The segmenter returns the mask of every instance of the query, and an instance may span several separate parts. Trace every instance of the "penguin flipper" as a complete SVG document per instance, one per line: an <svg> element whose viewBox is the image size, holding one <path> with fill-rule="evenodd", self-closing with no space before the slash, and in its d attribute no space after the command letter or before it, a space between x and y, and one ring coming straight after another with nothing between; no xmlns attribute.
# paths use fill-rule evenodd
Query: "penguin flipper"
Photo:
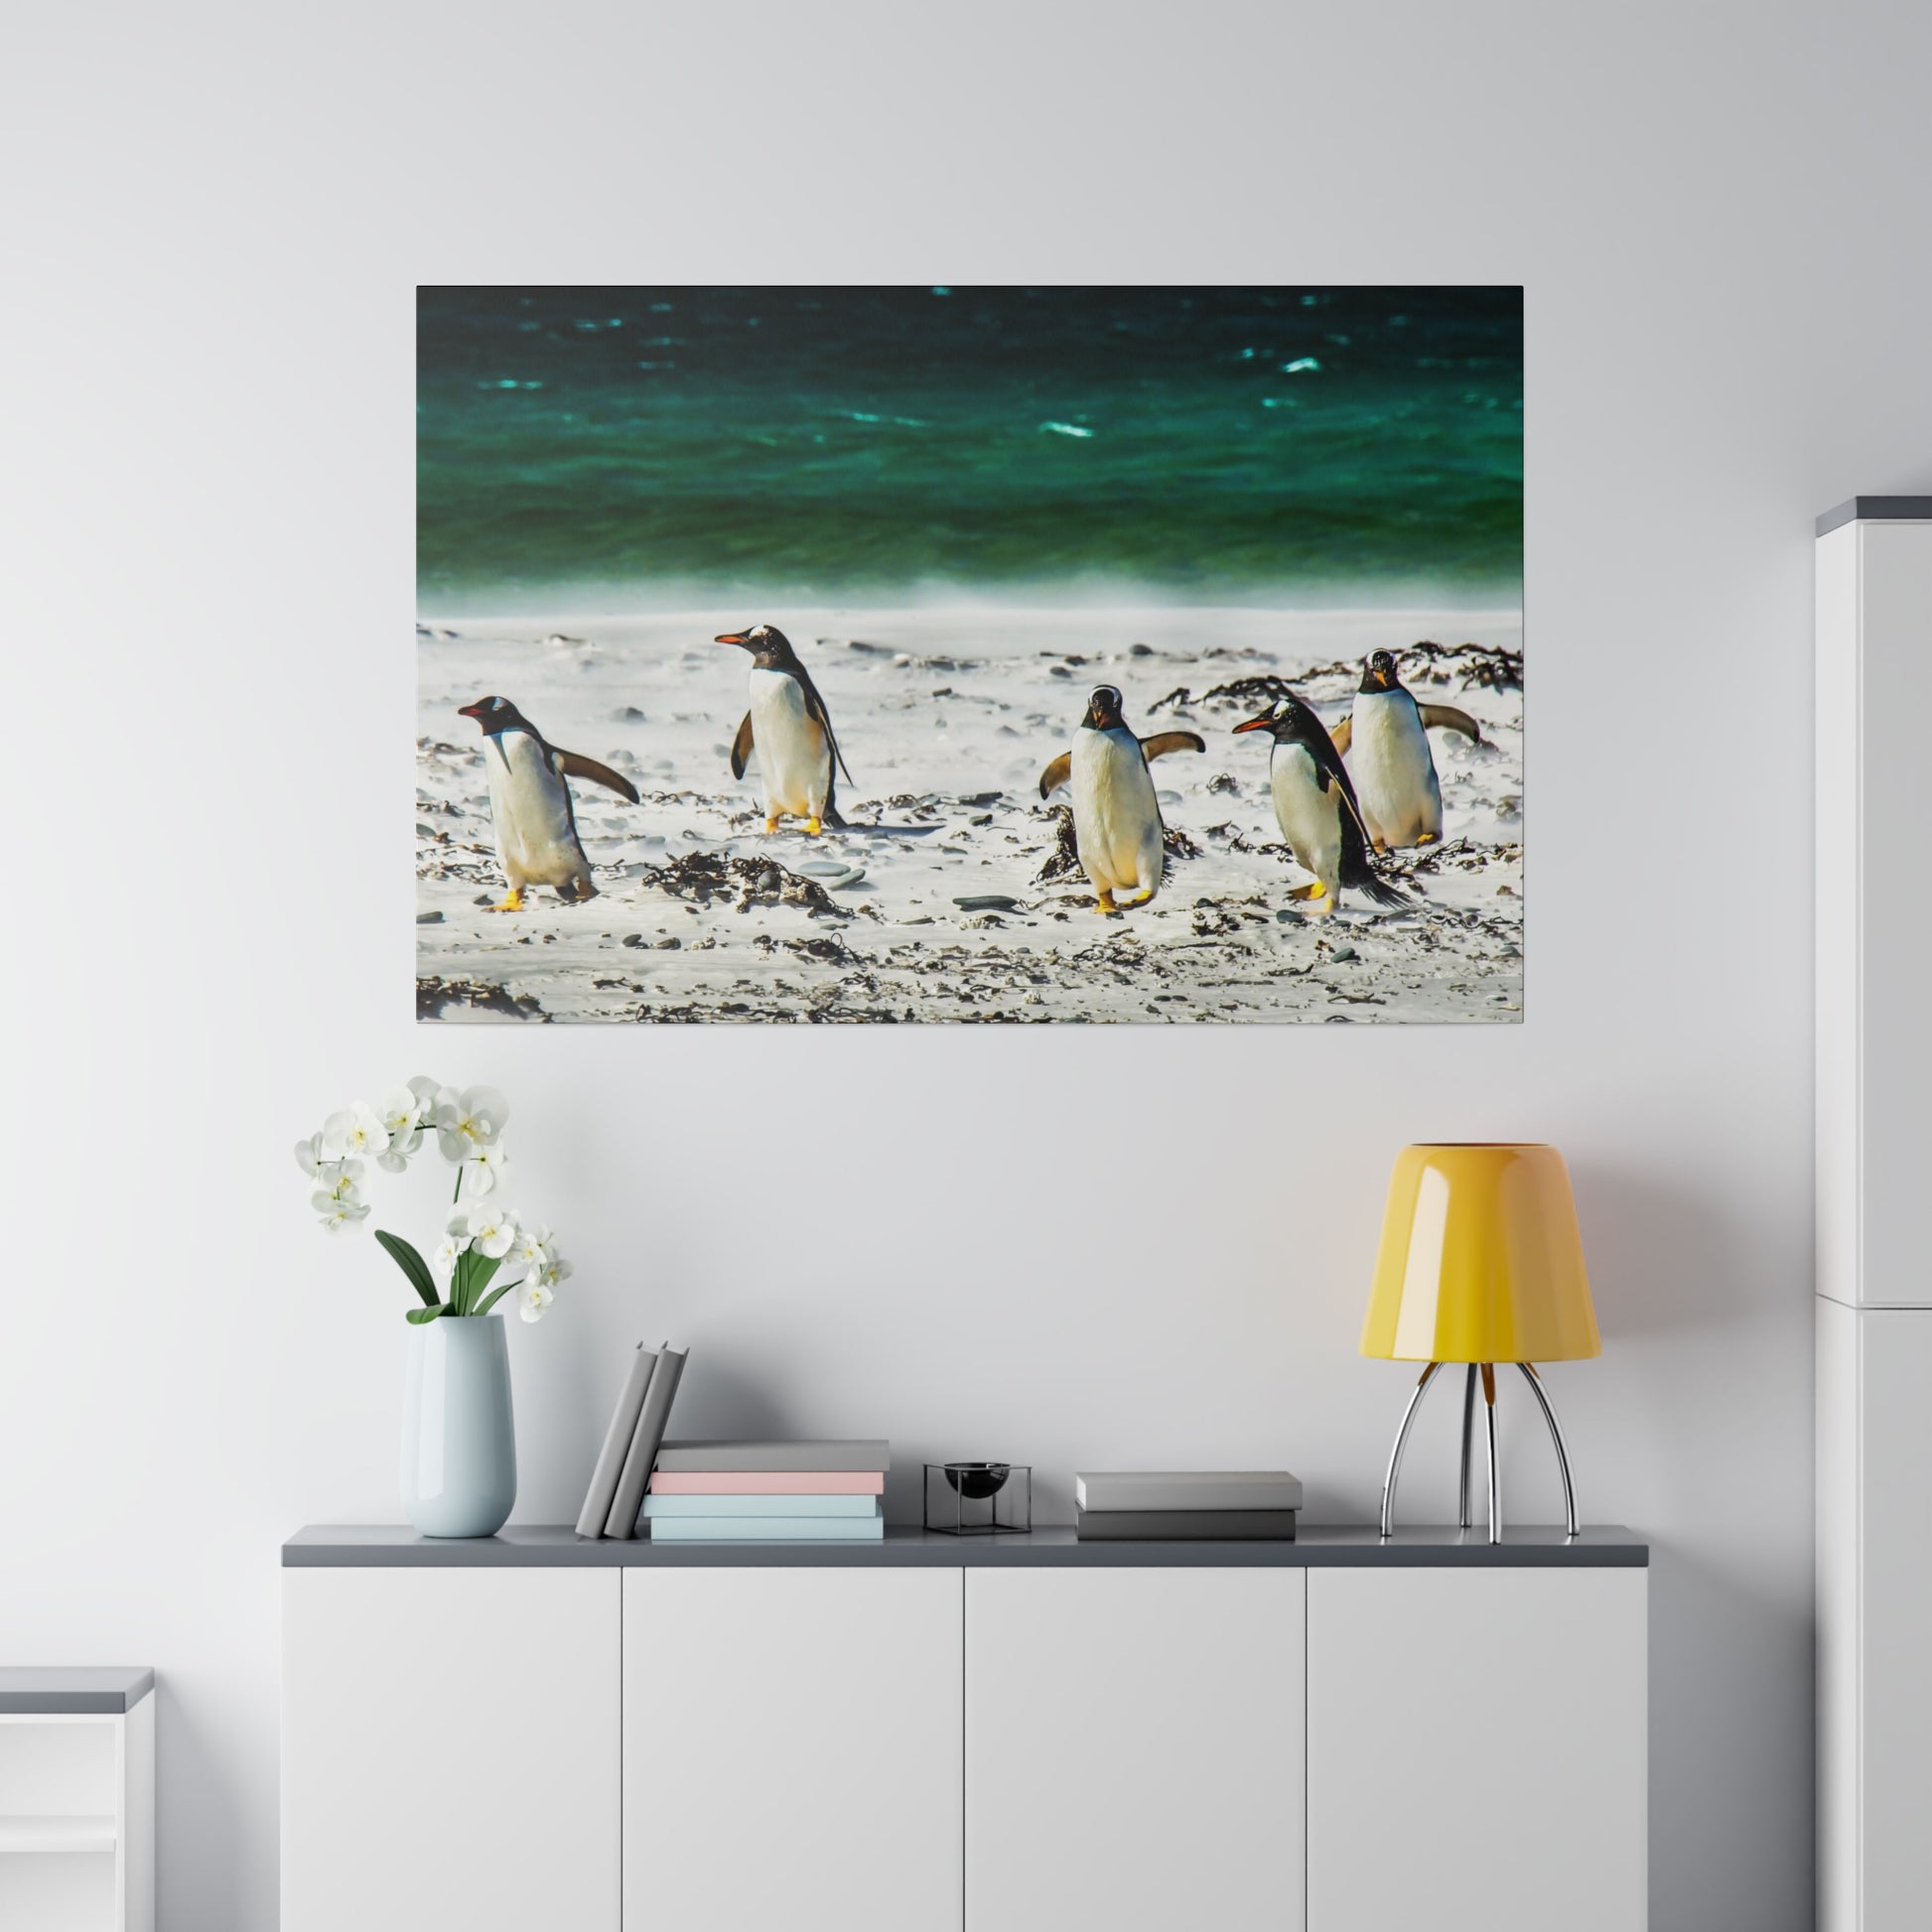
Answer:
<svg viewBox="0 0 1932 1932"><path fill-rule="evenodd" d="M1063 753L1050 761L1043 769L1039 781L1039 796L1043 800L1054 790L1068 782L1071 768L1070 753Z"/></svg>
<svg viewBox="0 0 1932 1932"><path fill-rule="evenodd" d="M560 773L600 784L618 793L633 804L639 803L639 795L631 782L604 763L584 756L559 750L555 754L556 767Z"/></svg>
<svg viewBox="0 0 1932 1932"><path fill-rule="evenodd" d="M1352 712L1330 729L1330 738L1337 755L1345 757L1352 743Z"/></svg>
<svg viewBox="0 0 1932 1932"><path fill-rule="evenodd" d="M1144 758L1148 761L1172 752L1186 751L1205 753L1205 741L1195 733L1184 731L1174 731L1156 735L1140 740Z"/></svg>
<svg viewBox="0 0 1932 1932"><path fill-rule="evenodd" d="M828 710L803 664L798 662L792 673L800 684L806 701L807 714L818 724L824 735L837 769L843 772L849 784L854 782L833 730Z"/></svg>
<svg viewBox="0 0 1932 1932"><path fill-rule="evenodd" d="M755 747L752 716L749 710L739 727L731 748L730 759L732 773L735 779L742 779Z"/></svg>
<svg viewBox="0 0 1932 1932"><path fill-rule="evenodd" d="M1370 839L1350 785L1344 776L1337 787L1342 808L1339 813L1340 848L1338 874L1341 885L1358 891L1375 903L1390 907L1407 906L1411 902L1408 897L1378 874L1370 854Z"/></svg>
<svg viewBox="0 0 1932 1932"><path fill-rule="evenodd" d="M1419 704L1418 709L1421 722L1425 728L1438 728L1457 732L1478 744L1483 743L1479 725L1469 714L1455 707L1432 704Z"/></svg>

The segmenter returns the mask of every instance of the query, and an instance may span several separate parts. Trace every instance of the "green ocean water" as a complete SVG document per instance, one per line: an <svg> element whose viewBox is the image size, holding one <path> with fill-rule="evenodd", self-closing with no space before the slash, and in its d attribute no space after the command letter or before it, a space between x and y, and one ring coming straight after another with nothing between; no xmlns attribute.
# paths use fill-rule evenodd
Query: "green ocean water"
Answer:
<svg viewBox="0 0 1932 1932"><path fill-rule="evenodd" d="M1522 571L1522 306L1519 288L437 288L418 292L418 583L426 604L523 603L563 587L772 587L833 597L919 586L989 592L1123 580L1179 596L1312 595L1382 585L1516 595Z"/></svg>

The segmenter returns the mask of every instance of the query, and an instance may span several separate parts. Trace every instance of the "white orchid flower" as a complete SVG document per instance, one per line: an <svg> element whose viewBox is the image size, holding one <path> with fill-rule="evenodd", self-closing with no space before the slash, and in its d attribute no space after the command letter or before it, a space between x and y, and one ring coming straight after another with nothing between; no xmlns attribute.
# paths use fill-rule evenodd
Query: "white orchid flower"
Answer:
<svg viewBox="0 0 1932 1932"><path fill-rule="evenodd" d="M375 1157L387 1150L389 1135L380 1118L366 1102L356 1101L348 1107L330 1116L323 1127L321 1151L326 1158L336 1160L351 1157Z"/></svg>
<svg viewBox="0 0 1932 1932"><path fill-rule="evenodd" d="M348 1232L368 1216L371 1208L356 1197L352 1186L345 1185L335 1192L318 1192L312 1196L312 1202L326 1231L335 1234Z"/></svg>
<svg viewBox="0 0 1932 1932"><path fill-rule="evenodd" d="M511 1210L484 1208L469 1217L469 1246L492 1259L500 1260L507 1255L518 1234L517 1216Z"/></svg>
<svg viewBox="0 0 1932 1932"><path fill-rule="evenodd" d="M442 1155L455 1165L464 1162L482 1148L496 1144L507 1116L507 1102L498 1090L478 1085L465 1090L459 1095L447 1088L439 1091L434 1116Z"/></svg>
<svg viewBox="0 0 1932 1932"><path fill-rule="evenodd" d="M407 1084L419 1104L419 1120L426 1120L432 1116L439 1096L446 1090L441 1083L427 1076L420 1075L411 1077Z"/></svg>
<svg viewBox="0 0 1932 1932"><path fill-rule="evenodd" d="M524 1321L533 1323L540 1318L555 1299L550 1290L532 1281L526 1281L517 1292L518 1312Z"/></svg>
<svg viewBox="0 0 1932 1932"><path fill-rule="evenodd" d="M320 1190L315 1197L359 1202L361 1185L365 1171L365 1164L357 1159L323 1164L317 1176Z"/></svg>
<svg viewBox="0 0 1932 1932"><path fill-rule="evenodd" d="M463 1163L460 1175L462 1190L466 1196L479 1196L489 1193L506 1184L509 1173L509 1162L499 1143L480 1148Z"/></svg>
<svg viewBox="0 0 1932 1932"><path fill-rule="evenodd" d="M533 1282L547 1290L555 1289L575 1271L572 1263L554 1252L546 1255L542 1261L534 1265L525 1281Z"/></svg>
<svg viewBox="0 0 1932 1932"><path fill-rule="evenodd" d="M378 1164L387 1172L404 1172L409 1158L420 1149L422 1142L421 1124L427 1102L411 1087L405 1086L391 1090L376 1111L388 1138L386 1148L377 1155Z"/></svg>
<svg viewBox="0 0 1932 1932"><path fill-rule="evenodd" d="M553 1237L547 1226L538 1224L520 1227L512 1253L516 1263L534 1268L540 1267L551 1258Z"/></svg>
<svg viewBox="0 0 1932 1932"><path fill-rule="evenodd" d="M302 1173L312 1180L332 1180L337 1164L323 1155L323 1135L317 1134L294 1145L294 1157Z"/></svg>

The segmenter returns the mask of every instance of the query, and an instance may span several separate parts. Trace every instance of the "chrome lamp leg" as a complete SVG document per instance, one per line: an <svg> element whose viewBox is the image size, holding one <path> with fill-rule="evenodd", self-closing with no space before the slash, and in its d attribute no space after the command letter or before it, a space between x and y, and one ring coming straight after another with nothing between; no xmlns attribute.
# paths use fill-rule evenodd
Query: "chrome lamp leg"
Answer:
<svg viewBox="0 0 1932 1932"><path fill-rule="evenodd" d="M1574 1539L1580 1534L1579 1519L1572 1475L1566 1447L1556 1415L1534 1366L1528 1363L1519 1363L1520 1367L1541 1409L1551 1434L1560 1470L1564 1492L1567 1534Z"/></svg>
<svg viewBox="0 0 1932 1932"><path fill-rule="evenodd" d="M1477 1373L1476 1365L1472 1363L1466 1367L1462 1412L1460 1446L1460 1474L1458 1498L1458 1526L1463 1529L1472 1528L1471 1479L1473 1413Z"/></svg>
<svg viewBox="0 0 1932 1932"><path fill-rule="evenodd" d="M1393 1535L1393 1507L1399 1471L1407 1438L1422 1399L1443 1364L1431 1361L1422 1373L1405 1410L1391 1453L1382 1496L1380 1534L1385 1541Z"/></svg>
<svg viewBox="0 0 1932 1932"><path fill-rule="evenodd" d="M1498 1545L1502 1540L1500 1469L1497 1449L1495 1406L1495 1385L1493 1364L1485 1363L1479 1365L1485 1403L1488 1494L1488 1542Z"/></svg>

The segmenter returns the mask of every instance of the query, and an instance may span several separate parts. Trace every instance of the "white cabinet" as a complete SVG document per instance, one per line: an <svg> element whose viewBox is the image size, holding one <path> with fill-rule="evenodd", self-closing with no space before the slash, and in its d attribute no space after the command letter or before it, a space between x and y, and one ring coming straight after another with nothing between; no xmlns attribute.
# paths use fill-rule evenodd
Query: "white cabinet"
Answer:
<svg viewBox="0 0 1932 1932"><path fill-rule="evenodd" d="M1298 1932L1302 1921L1305 1572L1294 1569L1066 1569L970 1570L966 1576L966 1932L1064 1932L1086 1926L1113 1932L1170 1932L1188 1926L1224 1932Z"/></svg>
<svg viewBox="0 0 1932 1932"><path fill-rule="evenodd" d="M958 1569L726 1568L635 1569L623 1573L623 1770L624 1923L630 1932L958 1932L961 1864L961 1573Z"/></svg>
<svg viewBox="0 0 1932 1932"><path fill-rule="evenodd" d="M1639 1569L1563 1570L1311 1570L1308 1605L1308 1932L1383 1932L1425 1926L1443 1932L1641 1932L1646 1923L1646 1572Z"/></svg>
<svg viewBox="0 0 1932 1932"><path fill-rule="evenodd" d="M1925 1235L1924 1179L1932 1161L1932 1003L1925 994L1932 919L1917 884L1928 783L1923 732L1932 710L1932 498L1860 499L1821 521L1817 553L1817 1311L1818 1915L1822 1932L1920 1932L1932 1909L1932 1674L1926 1662L1932 1615L1932 1244Z"/></svg>
<svg viewBox="0 0 1932 1932"><path fill-rule="evenodd" d="M618 1932L620 1921L621 1573L614 1569L341 1569L285 1571L281 1932Z"/></svg>
<svg viewBox="0 0 1932 1932"><path fill-rule="evenodd" d="M121 1712L0 1709L0 1926L34 1932L153 1932L155 1921L154 1859L154 1698L144 1692ZM41 1704L59 1700L43 1691L23 1701ZM58 1674L18 1672L16 1678Z"/></svg>
<svg viewBox="0 0 1932 1932"><path fill-rule="evenodd" d="M1623 1531L1514 1531L1500 1550L1455 1532L1311 1528L1282 1545L1082 1545L1064 1528L980 1543L903 1530L869 1548L585 1543L564 1528L529 1527L458 1547L396 1531L305 1531L286 1551L281 1932L1640 1932L1644 1913L1646 1551Z"/></svg>

